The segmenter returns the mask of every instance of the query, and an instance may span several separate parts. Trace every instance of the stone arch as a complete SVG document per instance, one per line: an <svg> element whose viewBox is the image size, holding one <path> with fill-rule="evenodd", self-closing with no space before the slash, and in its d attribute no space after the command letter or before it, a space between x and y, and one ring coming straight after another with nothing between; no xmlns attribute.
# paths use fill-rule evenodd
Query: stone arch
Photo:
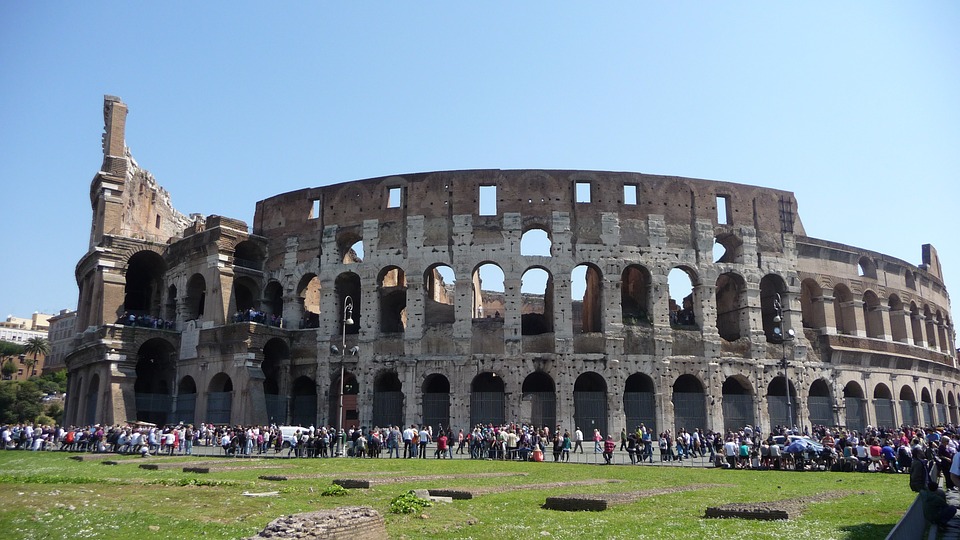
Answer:
<svg viewBox="0 0 960 540"><path fill-rule="evenodd" d="M521 237L520 244L520 252L521 256L535 256L552 257L551 251L552 243L549 232L544 228L537 226L526 230Z"/></svg>
<svg viewBox="0 0 960 540"><path fill-rule="evenodd" d="M745 335L749 329L749 314L746 290L747 286L744 278L739 274L732 272L726 272L719 276L716 283L716 303L717 317L716 324L719 336L726 341L736 341Z"/></svg>
<svg viewBox="0 0 960 540"><path fill-rule="evenodd" d="M941 389L937 389L935 395L935 401L934 405L936 414L937 422L942 424L950 422L946 405L944 394Z"/></svg>
<svg viewBox="0 0 960 540"><path fill-rule="evenodd" d="M698 329L697 312L694 300L696 289L699 279L695 270L686 266L678 266L671 269L668 274L669 303L670 321L672 327L684 329Z"/></svg>
<svg viewBox="0 0 960 540"><path fill-rule="evenodd" d="M753 388L748 378L742 375L733 375L725 379L722 388L722 405L725 431L738 431L745 426L755 426L756 422Z"/></svg>
<svg viewBox="0 0 960 540"><path fill-rule="evenodd" d="M809 388L807 401L809 417L811 424L829 427L835 425L833 406L833 399L829 382L821 377L812 382Z"/></svg>
<svg viewBox="0 0 960 540"><path fill-rule="evenodd" d="M596 265L589 263L584 263L575 267L571 273L571 290L573 329L573 333L595 333L603 331L603 308L604 304L603 291L603 278L602 273Z"/></svg>
<svg viewBox="0 0 960 540"><path fill-rule="evenodd" d="M802 315L802 328L820 329L826 327L826 319L824 310L823 295L823 290L820 284L814 279L806 278L801 283L801 296L800 300Z"/></svg>
<svg viewBox="0 0 960 540"><path fill-rule="evenodd" d="M234 249L234 266L239 267L262 271L265 254L263 249L258 243L248 240L238 242Z"/></svg>
<svg viewBox="0 0 960 540"><path fill-rule="evenodd" d="M715 236L714 243L714 263L723 264L738 264L743 262L743 242L739 237L732 233L722 233Z"/></svg>
<svg viewBox="0 0 960 540"><path fill-rule="evenodd" d="M268 317L267 321L274 322L279 321L283 314L283 287L277 280L271 280L264 289L263 300L263 310Z"/></svg>
<svg viewBox="0 0 960 540"><path fill-rule="evenodd" d="M505 384L502 377L498 377L494 372L482 372L475 376L471 383L471 403L470 414L472 427L479 424L485 425L490 424L497 426L505 424Z"/></svg>
<svg viewBox="0 0 960 540"><path fill-rule="evenodd" d="M930 306L925 304L923 309L923 313L925 322L925 335L927 339L927 347L935 350L939 348L937 338L934 316Z"/></svg>
<svg viewBox="0 0 960 540"><path fill-rule="evenodd" d="M934 416L934 412L931 394L928 388L925 387L921 389L920 404L922 416L922 422L928 426L936 424L936 417Z"/></svg>
<svg viewBox="0 0 960 540"><path fill-rule="evenodd" d="M708 429L706 422L706 399L704 386L702 382L697 376L690 374L685 374L678 377L675 381L672 388L673 392L672 401L674 408L674 434L682 428L692 431L698 428Z"/></svg>
<svg viewBox="0 0 960 540"><path fill-rule="evenodd" d="M449 265L437 263L430 266L424 273L424 325L441 324L451 324L455 322L456 291L455 286L456 279L454 270Z"/></svg>
<svg viewBox="0 0 960 540"><path fill-rule="evenodd" d="M858 262L858 276L871 279L877 279L877 270L875 262L870 257L862 256Z"/></svg>
<svg viewBox="0 0 960 540"><path fill-rule="evenodd" d="M553 279L551 274L545 267L535 266L527 269L521 276L521 335L537 335L554 332L553 319L554 300Z"/></svg>
<svg viewBox="0 0 960 540"><path fill-rule="evenodd" d="M946 334L947 325L944 320L943 313L938 309L935 315L936 325L938 338L938 342L940 347L940 351L946 353L950 354L949 346L950 344L947 338L947 332Z"/></svg>
<svg viewBox="0 0 960 540"><path fill-rule="evenodd" d="M890 317L891 337L894 341L903 343L907 342L908 337L908 333L906 314L904 311L904 306L899 296L895 294L891 294L888 300L888 306Z"/></svg>
<svg viewBox="0 0 960 540"><path fill-rule="evenodd" d="M574 386L574 416L575 424L584 431L585 435L595 429L599 430L602 435L607 435L607 384L603 377L596 372L588 371L580 375L576 380Z"/></svg>
<svg viewBox="0 0 960 540"><path fill-rule="evenodd" d="M344 264L352 264L361 263L365 255L364 250L364 243L361 235L351 231L343 231L338 235L337 244L340 255L340 262Z"/></svg>
<svg viewBox="0 0 960 540"><path fill-rule="evenodd" d="M641 424L653 433L657 433L657 420L656 393L653 379L647 373L634 373L625 380L623 400L626 423L626 428L631 431L639 428Z"/></svg>
<svg viewBox="0 0 960 540"><path fill-rule="evenodd" d="M167 266L162 256L153 251L143 250L134 254L128 259L125 271L124 300L122 310L117 310L134 315L161 317L161 299L163 291L163 281Z"/></svg>
<svg viewBox="0 0 960 540"><path fill-rule="evenodd" d="M176 370L175 359L176 349L170 342L161 338L148 339L137 351L136 376L134 387L137 413L135 419L162 425L169 423L173 405L172 390L175 383Z"/></svg>
<svg viewBox="0 0 960 540"><path fill-rule="evenodd" d="M317 422L317 388L315 379L305 375L302 375L293 380L291 387L291 402L290 421L292 425L307 426L315 426Z"/></svg>
<svg viewBox="0 0 960 540"><path fill-rule="evenodd" d="M197 385L193 377L188 375L181 378L178 384L177 400L176 405L176 420L185 424L192 424L196 423L195 413L197 394Z"/></svg>
<svg viewBox="0 0 960 540"><path fill-rule="evenodd" d="M833 289L836 329L838 334L856 335L857 329L853 294L845 284L836 284Z"/></svg>
<svg viewBox="0 0 960 540"><path fill-rule="evenodd" d="M290 365L290 355L289 348L285 340L278 338L274 338L267 341L263 348L264 359L260 366L264 375L263 390L266 403L266 409L268 420L272 423L287 424L287 400L282 388L285 375L289 373Z"/></svg>
<svg viewBox="0 0 960 540"><path fill-rule="evenodd" d="M350 371L344 370L341 377L339 373L332 377L330 392L329 416L328 417L335 427L346 430L354 426L358 427L359 418L358 397L360 387L356 375ZM342 397L342 409L341 406L341 395Z"/></svg>
<svg viewBox="0 0 960 540"><path fill-rule="evenodd" d="M404 394L402 390L402 385L396 370L383 370L374 378L373 393L373 414L372 423L374 427L400 426L405 425L404 412Z"/></svg>
<svg viewBox="0 0 960 540"><path fill-rule="evenodd" d="M202 318L204 314L206 297L206 284L205 279L201 274L197 273L192 275L189 279L187 285L187 295L185 299L185 307L184 320L193 320Z"/></svg>
<svg viewBox="0 0 960 540"><path fill-rule="evenodd" d="M911 302L910 308L911 330L914 345L919 346L924 346L925 340L923 335L922 320L919 307L915 302Z"/></svg>
<svg viewBox="0 0 960 540"><path fill-rule="evenodd" d="M247 314L251 311L258 312L260 308L259 301L260 296L259 287L256 281L249 277L245 276L240 276L235 279L233 283L233 298L231 303L235 308L236 313L241 314Z"/></svg>
<svg viewBox="0 0 960 540"><path fill-rule="evenodd" d="M491 318L500 319L505 312L505 287L504 283L505 277L503 270L498 264L488 261L484 261L477 265L472 272L472 278L473 301L471 310L472 318L476 319Z"/></svg>
<svg viewBox="0 0 960 540"><path fill-rule="evenodd" d="M652 324L651 307L651 294L652 280L649 270L643 266L634 264L626 266L621 275L621 312L623 324L631 326Z"/></svg>
<svg viewBox="0 0 960 540"><path fill-rule="evenodd" d="M796 390L792 382L781 375L772 379L767 388L767 394L768 410L771 426L784 426L791 429L798 424L797 395ZM789 395L787 395L787 388L789 388Z"/></svg>
<svg viewBox="0 0 960 540"><path fill-rule="evenodd" d="M404 332L407 322L406 298L407 284L404 271L396 266L387 266L380 271L377 282L378 288L380 319L380 331L384 333L400 333Z"/></svg>
<svg viewBox="0 0 960 540"><path fill-rule="evenodd" d="M303 312L300 324L300 328L315 328L319 327L319 315L321 311L321 283L319 277L314 273L306 273L299 281L296 290L297 297L302 305Z"/></svg>
<svg viewBox="0 0 960 540"><path fill-rule="evenodd" d="M177 318L177 312L178 290L175 284L170 284L167 290L166 303L163 318L171 325Z"/></svg>
<svg viewBox="0 0 960 540"><path fill-rule="evenodd" d="M521 387L523 410L522 421L529 421L532 426L553 428L556 424L556 391L554 379L548 374L542 371L535 371L525 377Z"/></svg>
<svg viewBox="0 0 960 540"><path fill-rule="evenodd" d="M231 421L233 391L234 391L232 379L225 372L219 372L209 381L207 392L207 408L206 421L213 424L222 425L229 425Z"/></svg>
<svg viewBox="0 0 960 540"><path fill-rule="evenodd" d="M919 419L917 413L917 404L915 394L912 388L908 385L902 385L899 394L899 400L901 416L901 424L912 426L919 426Z"/></svg>
<svg viewBox="0 0 960 540"><path fill-rule="evenodd" d="M335 293L338 299L338 319L343 316L347 302L348 296L354 305L351 316L353 323L345 325L345 334L358 334L360 330L361 310L359 307L361 304L361 281L358 274L351 272L343 272L335 279Z"/></svg>
<svg viewBox="0 0 960 540"><path fill-rule="evenodd" d="M881 304L878 296L871 290L866 290L863 296L863 315L867 337L878 339L884 339L883 316L881 310Z"/></svg>
<svg viewBox="0 0 960 540"><path fill-rule="evenodd" d="M844 404L846 413L846 427L859 431L863 431L867 424L867 410L866 406L867 402L863 389L856 381L850 381L844 386L843 391Z"/></svg>
<svg viewBox="0 0 960 540"><path fill-rule="evenodd" d="M450 426L450 384L448 379L444 374L432 373L424 379L421 389L423 395L422 418L423 425L434 426L441 425Z"/></svg>
<svg viewBox="0 0 960 540"><path fill-rule="evenodd" d="M778 315L785 320L785 312L789 310L788 300L786 296L787 291L786 284L782 277L776 274L766 274L760 281L760 300L762 327L768 342L780 343L780 336L777 335L776 330L781 329L786 333L787 328L780 328L782 323L778 323L775 319ZM778 310L776 306L779 298L782 314Z"/></svg>

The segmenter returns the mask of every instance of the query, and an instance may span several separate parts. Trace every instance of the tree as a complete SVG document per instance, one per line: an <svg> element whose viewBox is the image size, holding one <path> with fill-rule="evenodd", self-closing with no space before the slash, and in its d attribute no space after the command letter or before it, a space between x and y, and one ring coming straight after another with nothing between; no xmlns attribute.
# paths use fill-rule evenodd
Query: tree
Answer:
<svg viewBox="0 0 960 540"><path fill-rule="evenodd" d="M48 339L41 337L33 337L28 339L24 347L24 352L33 356L32 361L27 361L27 366L30 371L31 376L36 374L35 367L37 363L37 358L39 354L48 355L50 352L50 345Z"/></svg>
<svg viewBox="0 0 960 540"><path fill-rule="evenodd" d="M15 373L17 369L13 361L8 359L7 361L3 363L2 368L2 375L4 379L8 379L12 377L13 373Z"/></svg>

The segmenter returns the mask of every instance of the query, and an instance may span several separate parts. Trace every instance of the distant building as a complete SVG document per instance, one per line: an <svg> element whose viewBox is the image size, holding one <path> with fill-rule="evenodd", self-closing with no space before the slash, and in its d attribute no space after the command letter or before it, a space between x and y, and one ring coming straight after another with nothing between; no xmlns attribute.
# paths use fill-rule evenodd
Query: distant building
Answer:
<svg viewBox="0 0 960 540"><path fill-rule="evenodd" d="M30 319L21 318L9 315L5 321L0 323L0 340L20 344L25 344L30 338L37 337L42 337L46 338L49 327L49 319L54 316L35 312Z"/></svg>
<svg viewBox="0 0 960 540"><path fill-rule="evenodd" d="M43 372L54 371L65 368L64 360L67 354L71 349L71 343L75 333L76 312L66 309L60 311L57 315L50 317L49 322L49 328L47 336L50 346L50 353L45 362L43 368Z"/></svg>

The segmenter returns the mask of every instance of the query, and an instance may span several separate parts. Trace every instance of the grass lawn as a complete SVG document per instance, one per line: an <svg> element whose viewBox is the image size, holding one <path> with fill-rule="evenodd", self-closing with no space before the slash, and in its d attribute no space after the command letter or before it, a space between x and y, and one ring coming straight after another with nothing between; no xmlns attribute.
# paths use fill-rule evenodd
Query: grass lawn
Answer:
<svg viewBox="0 0 960 540"><path fill-rule="evenodd" d="M171 463L171 459L110 456L121 463L107 466L97 461L78 462L59 452L0 451L0 530L5 538L29 539L126 538L170 539L191 538L225 539L252 536L280 515L348 505L369 505L384 515L390 538L496 538L687 539L694 538L755 539L763 538L882 539L914 499L906 476L875 473L817 473L733 471L659 466L609 466L457 460L318 459L206 460L212 466L237 466L236 470L215 470L208 474L185 473L178 467L150 471L137 468L140 463ZM756 521L703 518L706 507L735 502L755 502L810 497L835 492L841 496L808 505L801 518L783 521ZM546 497L579 493L618 493L668 487L724 484L724 486L657 495L599 512L562 512L542 509ZM503 487L504 491L446 504L436 504L417 515L389 514L390 499L414 488L466 488ZM450 475L445 480L419 480L355 490L342 497L319 496L334 478L383 478L384 471L399 476ZM581 481L595 478L617 479L623 482L538 489L537 484ZM259 475L314 476L278 482L257 479ZM516 476L470 478L470 474L512 471ZM277 497L246 497L243 492L281 491ZM194 465L198 458L172 459Z"/></svg>

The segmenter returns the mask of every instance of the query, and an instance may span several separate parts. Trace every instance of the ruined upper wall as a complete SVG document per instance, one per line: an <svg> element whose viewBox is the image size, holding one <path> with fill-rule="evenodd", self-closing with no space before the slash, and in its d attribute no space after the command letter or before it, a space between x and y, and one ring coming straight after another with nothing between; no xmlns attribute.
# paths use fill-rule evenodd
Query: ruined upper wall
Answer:
<svg viewBox="0 0 960 540"><path fill-rule="evenodd" d="M539 170L469 170L410 174L362 180L286 193L258 202L254 222L254 233L273 238L319 231L328 225L362 230L363 220L377 219L382 223L402 223L407 216L424 216L426 232L425 245L445 245L451 242L453 215L473 215L474 228L495 227L505 213L520 213L524 229L541 227L549 230L556 211L570 215L576 242L599 243L604 214L616 213L625 238L641 243L649 215L663 216L673 244L687 246L692 240L691 229L698 220L731 227L755 228L761 250L781 251L783 233L805 234L792 192L732 183L622 172ZM496 186L496 214L491 216L480 214L480 187ZM724 225L718 218L718 197L724 198L727 206ZM391 189L400 192L400 205L389 208ZM584 191L589 189L589 202L578 202L578 183L582 199ZM635 203L625 200L625 190L635 195Z"/></svg>

